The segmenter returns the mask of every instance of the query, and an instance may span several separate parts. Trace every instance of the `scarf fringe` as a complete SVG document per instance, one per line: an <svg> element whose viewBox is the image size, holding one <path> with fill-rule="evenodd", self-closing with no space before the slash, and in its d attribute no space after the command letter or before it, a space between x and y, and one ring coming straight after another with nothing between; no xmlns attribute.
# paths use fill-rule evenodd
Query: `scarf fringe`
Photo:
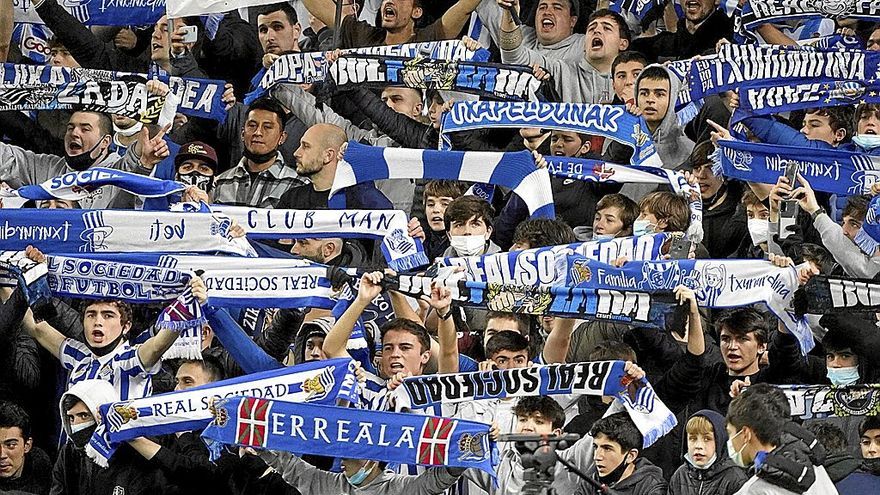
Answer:
<svg viewBox="0 0 880 495"><path fill-rule="evenodd" d="M687 105L676 112L677 119L680 126L684 126L686 125L696 118L704 105L704 100L698 100L687 104Z"/></svg>
<svg viewBox="0 0 880 495"><path fill-rule="evenodd" d="M643 432L643 448L649 447L654 443L673 429L678 423L676 417L670 413L663 422L662 424L656 426L647 432Z"/></svg>

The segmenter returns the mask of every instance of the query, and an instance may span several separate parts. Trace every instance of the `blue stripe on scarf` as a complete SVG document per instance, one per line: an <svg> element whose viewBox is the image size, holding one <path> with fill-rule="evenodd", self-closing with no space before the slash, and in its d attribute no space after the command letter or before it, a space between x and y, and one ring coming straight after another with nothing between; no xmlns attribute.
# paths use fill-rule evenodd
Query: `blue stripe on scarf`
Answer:
<svg viewBox="0 0 880 495"><path fill-rule="evenodd" d="M33 200L65 199L80 200L93 191L103 186L115 186L136 195L147 197L163 197L184 190L186 186L178 182L158 179L121 170L97 167L79 172L72 172L52 178L38 185L29 185L21 187L17 191L19 196Z"/></svg>
<svg viewBox="0 0 880 495"><path fill-rule="evenodd" d="M340 162L328 202L331 208L340 209L345 208L345 197L341 190L352 185L375 180L405 178L414 179L433 179L444 178L475 182L489 182L512 189L529 207L532 217L554 218L555 214L548 173L536 167L532 156L529 152L503 153L446 151L372 147L352 141L348 145L344 161ZM469 167L462 164L467 159Z"/></svg>
<svg viewBox="0 0 880 495"><path fill-rule="evenodd" d="M644 120L625 111L624 106L577 104L569 103L517 102L499 102L480 101L476 102L456 102L447 113L443 115L441 129L441 149L452 148L448 133L487 128L511 128L534 127L577 132L585 134L602 136L629 146L635 150L631 160L633 164L644 165L663 166L655 149L651 134Z"/></svg>
<svg viewBox="0 0 880 495"><path fill-rule="evenodd" d="M212 458L219 454L220 445L252 446L262 449L287 451L302 455L311 454L345 458L369 459L393 463L428 466L474 468L495 475L492 461L494 444L489 441L489 425L465 420L400 413L372 411L307 404L299 404L252 398L233 398L220 401L215 421L205 429L202 435L212 452ZM291 424L302 424L296 431L290 429Z"/></svg>
<svg viewBox="0 0 880 495"><path fill-rule="evenodd" d="M812 148L806 153L802 147L753 143L742 141L719 141L721 173L726 177L767 184L775 184L789 163L798 163L800 173L810 184L814 190L844 195L865 194L870 192L871 185L880 180L880 157L831 149L820 149Z"/></svg>

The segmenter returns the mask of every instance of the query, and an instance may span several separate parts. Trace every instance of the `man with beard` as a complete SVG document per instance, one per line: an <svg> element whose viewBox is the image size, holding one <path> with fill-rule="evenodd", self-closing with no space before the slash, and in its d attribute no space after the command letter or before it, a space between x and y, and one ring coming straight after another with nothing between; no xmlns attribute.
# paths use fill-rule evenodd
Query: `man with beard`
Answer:
<svg viewBox="0 0 880 495"><path fill-rule="evenodd" d="M287 138L285 127L287 120L286 113L279 103L273 99L264 97L255 101L248 107L247 116L241 130L244 157L235 166L218 176L215 182L214 201L221 204L267 208L275 207L284 193L292 187L304 184L296 172L285 166L283 157L278 149Z"/></svg>
<svg viewBox="0 0 880 495"><path fill-rule="evenodd" d="M119 155L110 151L113 132L111 119L105 114L98 112L78 111L71 115L64 137L64 156L35 153L19 147L0 142L0 180L7 182L12 187L16 188L26 185L39 184L51 178L74 171L84 171L93 167L122 168L130 172L138 172L132 168L124 168ZM121 208L131 207L128 203L133 197L114 187L108 186L97 190L90 196L80 201L81 207L90 209Z"/></svg>
<svg viewBox="0 0 880 495"><path fill-rule="evenodd" d="M447 10L441 18L424 28L416 31L416 23L423 15L422 0L383 0L381 7L380 26L375 27L364 21L358 21L355 15L348 15L343 18L340 27L341 49L383 45L391 45L457 38L480 0L460 0ZM328 26L335 26L335 2L323 0L304 0L303 3L312 15Z"/></svg>
<svg viewBox="0 0 880 495"><path fill-rule="evenodd" d="M726 14L724 10L716 7L716 0L679 0L684 12L684 18L679 19L677 30L664 32L655 36L640 38L633 41L631 48L645 55L651 63L672 60L681 60L702 54L708 50L713 50L720 39L731 39L733 34L733 22Z"/></svg>

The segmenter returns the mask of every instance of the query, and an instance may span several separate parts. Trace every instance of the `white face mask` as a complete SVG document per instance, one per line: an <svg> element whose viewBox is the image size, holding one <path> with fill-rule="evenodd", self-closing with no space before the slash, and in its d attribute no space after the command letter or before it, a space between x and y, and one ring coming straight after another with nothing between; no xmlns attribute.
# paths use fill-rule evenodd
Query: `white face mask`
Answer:
<svg viewBox="0 0 880 495"><path fill-rule="evenodd" d="M450 236L450 244L460 256L474 256L483 254L487 240L485 236L469 235L471 236Z"/></svg>
<svg viewBox="0 0 880 495"><path fill-rule="evenodd" d="M96 424L95 420L90 420L85 422L70 426L71 433L77 433L86 429Z"/></svg>
<svg viewBox="0 0 880 495"><path fill-rule="evenodd" d="M687 462L692 466L697 469L704 470L709 469L713 465L717 458L717 453L712 456L709 460L704 466L700 466L695 463L691 457L690 453L685 453L684 457Z"/></svg>
<svg viewBox="0 0 880 495"><path fill-rule="evenodd" d="M633 225L633 236L639 236L646 235L654 233L656 227L651 224L647 219L636 219Z"/></svg>
<svg viewBox="0 0 880 495"><path fill-rule="evenodd" d="M614 234L594 234L596 233L592 234L592 241L600 241L598 242L610 240L614 238Z"/></svg>
<svg viewBox="0 0 880 495"><path fill-rule="evenodd" d="M757 246L761 243L768 242L769 236L769 220L765 219L748 219L747 223L748 229L753 245Z"/></svg>
<svg viewBox="0 0 880 495"><path fill-rule="evenodd" d="M143 127L143 122L137 122L130 127L125 129L119 128L114 122L113 127L114 133L124 137L130 137L140 132Z"/></svg>
<svg viewBox="0 0 880 495"><path fill-rule="evenodd" d="M872 150L872 149L880 147L880 135L861 134L857 134L851 139L855 144L867 150Z"/></svg>

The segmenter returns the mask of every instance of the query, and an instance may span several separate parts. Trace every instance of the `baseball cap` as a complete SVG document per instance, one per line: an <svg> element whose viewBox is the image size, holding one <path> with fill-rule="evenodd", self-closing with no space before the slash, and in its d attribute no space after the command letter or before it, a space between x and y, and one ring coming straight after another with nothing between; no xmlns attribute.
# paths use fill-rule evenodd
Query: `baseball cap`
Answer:
<svg viewBox="0 0 880 495"><path fill-rule="evenodd" d="M217 156L215 150L210 146L200 141L192 141L181 146L174 160L175 168L179 167L181 163L189 159L198 159L204 161L216 174L218 166Z"/></svg>

